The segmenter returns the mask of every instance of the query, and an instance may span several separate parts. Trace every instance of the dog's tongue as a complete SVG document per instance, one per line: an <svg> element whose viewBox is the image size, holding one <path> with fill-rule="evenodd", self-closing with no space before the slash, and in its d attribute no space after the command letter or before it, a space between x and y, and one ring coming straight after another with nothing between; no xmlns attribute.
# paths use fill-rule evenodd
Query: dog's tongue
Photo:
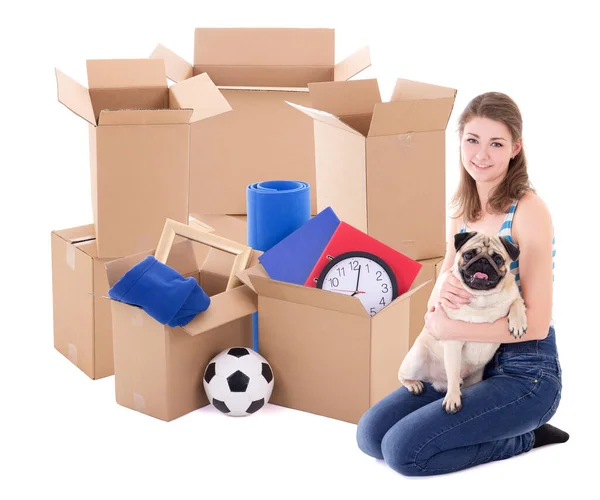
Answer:
<svg viewBox="0 0 600 500"><path fill-rule="evenodd" d="M476 272L473 276L473 278L479 279L483 279L487 280L488 279L488 275L484 273L480 272Z"/></svg>

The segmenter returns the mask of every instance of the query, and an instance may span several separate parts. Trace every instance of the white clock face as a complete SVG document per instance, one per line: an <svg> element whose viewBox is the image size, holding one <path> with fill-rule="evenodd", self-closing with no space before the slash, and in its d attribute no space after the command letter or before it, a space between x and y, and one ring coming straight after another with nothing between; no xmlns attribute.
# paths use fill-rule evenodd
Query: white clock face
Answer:
<svg viewBox="0 0 600 500"><path fill-rule="evenodd" d="M358 297L368 313L372 316L393 301L393 291L392 280L387 271L377 262L367 257L355 256L341 260L328 271L323 280L322 289Z"/></svg>

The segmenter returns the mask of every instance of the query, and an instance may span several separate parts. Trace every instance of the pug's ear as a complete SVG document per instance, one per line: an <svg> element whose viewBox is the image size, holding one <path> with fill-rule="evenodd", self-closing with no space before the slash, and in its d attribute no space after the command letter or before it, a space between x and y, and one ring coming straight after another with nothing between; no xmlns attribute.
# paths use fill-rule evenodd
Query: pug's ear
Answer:
<svg viewBox="0 0 600 500"><path fill-rule="evenodd" d="M505 237L501 236L500 239L503 245L512 261L516 261L518 258L520 254L520 250L518 246L511 242Z"/></svg>
<svg viewBox="0 0 600 500"><path fill-rule="evenodd" d="M455 250L457 251L470 239L476 236L478 232L471 231L473 232L464 232L455 234L454 238L454 242Z"/></svg>

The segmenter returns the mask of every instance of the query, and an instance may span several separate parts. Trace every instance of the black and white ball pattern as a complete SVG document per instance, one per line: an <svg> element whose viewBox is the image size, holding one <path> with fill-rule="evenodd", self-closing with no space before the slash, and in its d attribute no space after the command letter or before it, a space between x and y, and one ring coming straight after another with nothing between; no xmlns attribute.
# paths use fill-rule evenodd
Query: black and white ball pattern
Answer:
<svg viewBox="0 0 600 500"><path fill-rule="evenodd" d="M254 413L264 406L270 399L274 384L274 378L272 370L268 362L259 354L251 348L241 347L232 347L223 351L212 359L206 367L203 380L204 388L209 402L220 411L230 416L246 416Z"/></svg>

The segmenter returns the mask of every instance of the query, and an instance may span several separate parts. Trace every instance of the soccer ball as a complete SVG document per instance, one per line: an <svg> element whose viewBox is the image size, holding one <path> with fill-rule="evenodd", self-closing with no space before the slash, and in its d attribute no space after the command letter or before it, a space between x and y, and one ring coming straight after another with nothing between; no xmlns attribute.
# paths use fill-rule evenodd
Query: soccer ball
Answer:
<svg viewBox="0 0 600 500"><path fill-rule="evenodd" d="M264 406L269 400L274 386L274 377L270 365L262 356L252 349L244 347L233 347L223 351L212 359L206 367L203 379L204 388L209 402L218 410L230 416L246 416L254 413Z"/></svg>

